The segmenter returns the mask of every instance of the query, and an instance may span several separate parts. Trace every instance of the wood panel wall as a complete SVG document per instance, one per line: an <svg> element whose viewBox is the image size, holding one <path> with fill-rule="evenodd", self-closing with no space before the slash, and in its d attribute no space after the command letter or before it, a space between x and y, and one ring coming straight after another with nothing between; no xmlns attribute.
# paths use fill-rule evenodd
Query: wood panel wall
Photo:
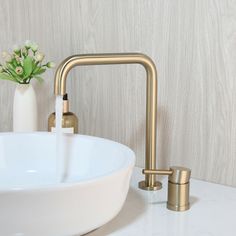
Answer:
<svg viewBox="0 0 236 236"><path fill-rule="evenodd" d="M80 53L131 52L142 52L152 57L157 67L159 76L158 115L158 167L166 167L171 164L184 165L193 169L193 177L209 181L236 186L236 1L224 0L74 0L0 0L0 50L9 49L13 44L23 42L27 39L35 40L46 54L48 59L58 63L67 56ZM145 74L141 66L103 66L85 67L75 70L69 75L68 84L68 91L71 101L71 109L79 116L81 133L109 138L125 144L132 148L137 153L137 165L142 166L144 162L145 122ZM43 85L34 84L38 96L39 116L39 124L40 130L46 130L48 114L54 110L53 83L53 70L45 74L45 81ZM4 81L0 81L0 132L11 131L12 127L12 103L15 85Z"/></svg>

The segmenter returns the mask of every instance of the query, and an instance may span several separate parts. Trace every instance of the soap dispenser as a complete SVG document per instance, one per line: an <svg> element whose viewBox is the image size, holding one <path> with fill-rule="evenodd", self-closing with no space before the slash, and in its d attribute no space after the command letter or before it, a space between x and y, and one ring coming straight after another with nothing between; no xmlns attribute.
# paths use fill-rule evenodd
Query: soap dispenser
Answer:
<svg viewBox="0 0 236 236"><path fill-rule="evenodd" d="M66 93L63 97L63 110L62 123L63 133L78 133L78 119L75 114L69 111L69 103L68 96ZM56 119L55 112L54 112L49 116L48 121L48 131L51 132L55 132L55 125Z"/></svg>

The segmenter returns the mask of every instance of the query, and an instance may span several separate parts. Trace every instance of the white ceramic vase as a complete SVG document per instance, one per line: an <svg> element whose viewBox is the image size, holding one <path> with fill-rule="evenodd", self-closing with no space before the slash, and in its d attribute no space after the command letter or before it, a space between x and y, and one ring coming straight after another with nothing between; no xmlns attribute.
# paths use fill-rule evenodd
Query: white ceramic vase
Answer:
<svg viewBox="0 0 236 236"><path fill-rule="evenodd" d="M37 101L35 92L31 84L18 84L15 90L14 100L13 105L13 131L16 132L30 132L37 131Z"/></svg>

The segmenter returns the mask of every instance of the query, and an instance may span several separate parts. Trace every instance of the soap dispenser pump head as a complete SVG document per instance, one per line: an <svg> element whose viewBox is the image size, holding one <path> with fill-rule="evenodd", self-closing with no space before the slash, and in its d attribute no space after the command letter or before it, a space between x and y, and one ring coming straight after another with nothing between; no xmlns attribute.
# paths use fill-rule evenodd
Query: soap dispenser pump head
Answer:
<svg viewBox="0 0 236 236"><path fill-rule="evenodd" d="M63 95L63 100L68 100L68 94L67 93Z"/></svg>
<svg viewBox="0 0 236 236"><path fill-rule="evenodd" d="M63 113L65 113L69 112L69 105L68 94L67 93L63 95Z"/></svg>

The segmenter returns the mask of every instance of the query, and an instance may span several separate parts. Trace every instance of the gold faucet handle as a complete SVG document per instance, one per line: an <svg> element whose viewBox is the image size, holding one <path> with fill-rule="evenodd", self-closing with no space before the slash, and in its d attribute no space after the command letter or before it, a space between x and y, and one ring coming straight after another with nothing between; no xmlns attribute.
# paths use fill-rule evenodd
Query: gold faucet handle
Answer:
<svg viewBox="0 0 236 236"><path fill-rule="evenodd" d="M168 186L168 196L167 207L169 210L178 211L184 211L189 209L190 208L189 199L189 183L191 172L192 171L188 168L176 166L174 166L169 169L173 172L169 177Z"/></svg>
<svg viewBox="0 0 236 236"><path fill-rule="evenodd" d="M144 174L157 175L167 175L169 176L168 181L168 196L167 207L169 210L178 211L184 211L189 209L190 208L189 199L189 182L191 174L191 170L188 168L177 166L173 166L168 170L159 170L155 169L151 170L144 169L143 172Z"/></svg>
<svg viewBox="0 0 236 236"><path fill-rule="evenodd" d="M176 184L184 184L189 182L191 174L191 169L184 167L176 166L172 166L171 168L170 166L170 171L172 172L169 176L169 181Z"/></svg>
<svg viewBox="0 0 236 236"><path fill-rule="evenodd" d="M173 166L168 170L154 169L148 170L150 169L143 169L143 174L158 175L168 175L169 177L169 181L176 184L184 184L189 182L191 173L191 169L184 167L177 166Z"/></svg>

